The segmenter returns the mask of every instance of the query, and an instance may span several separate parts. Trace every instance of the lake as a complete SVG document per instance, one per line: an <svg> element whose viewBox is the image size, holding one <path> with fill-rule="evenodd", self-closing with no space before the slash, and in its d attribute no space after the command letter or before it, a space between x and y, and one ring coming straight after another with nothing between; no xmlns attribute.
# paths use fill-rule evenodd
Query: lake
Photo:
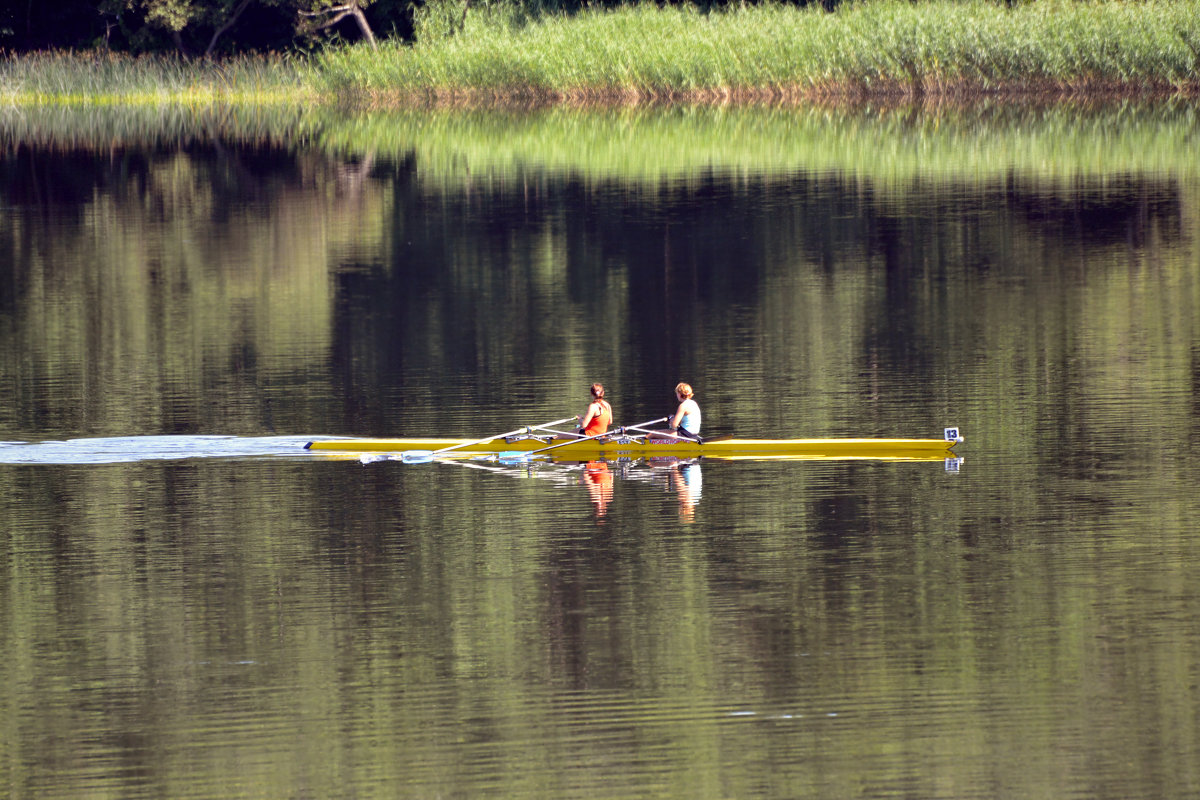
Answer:
<svg viewBox="0 0 1200 800"><path fill-rule="evenodd" d="M1200 155L1194 106L1148 102L1045 106L432 110L354 115L303 109L0 111L0 642L0 783L11 797L332 798L1179 798L1200 792L1200 499ZM962 428L961 461L789 460L508 464L482 460L424 463L323 456L302 447L320 436L484 436L584 412L593 380L605 384L619 424L666 415L678 380L695 386L706 434L751 437L940 437L944 426Z"/></svg>

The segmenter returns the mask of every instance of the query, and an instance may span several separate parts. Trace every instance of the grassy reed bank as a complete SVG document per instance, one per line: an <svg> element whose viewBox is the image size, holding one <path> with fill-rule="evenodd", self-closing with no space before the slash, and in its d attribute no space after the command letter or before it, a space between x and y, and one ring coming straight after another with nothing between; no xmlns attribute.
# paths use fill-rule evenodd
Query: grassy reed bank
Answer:
<svg viewBox="0 0 1200 800"><path fill-rule="evenodd" d="M311 66L301 59L278 56L247 56L216 62L202 61L188 62L172 57L134 57L108 52L75 53L58 51L0 58L0 101L12 104L117 105L205 105L214 103L271 104L300 100L313 95L315 89Z"/></svg>
<svg viewBox="0 0 1200 800"><path fill-rule="evenodd" d="M990 94L1200 93L1200 0L1097 1L1041 0L1011 7L989 0L877 0L843 5L833 14L816 7L765 5L705 13L693 7L663 9L649 4L532 18L513 0L473 7L459 30L462 0L434 0L418 15L418 43L385 42L377 52L366 46L331 47L314 57L242 57L214 63L159 57L134 58L102 53L53 53L0 57L0 102L12 104L252 104L332 102L378 104L438 101L616 102L673 99L686 100L951 97Z"/></svg>
<svg viewBox="0 0 1200 800"><path fill-rule="evenodd" d="M1010 7L985 0L935 0L918 3L883 0L841 6L836 13L771 4L706 14L694 8L661 8L645 5L528 20L503 4L467 14L465 27L453 34L437 23L455 14L430 15L419 21L417 45L388 44L377 53L363 47L329 50L319 58L317 76L326 91L342 97L378 101L423 97L442 100L525 99L558 101L817 97L1018 92L1195 92L1200 80L1200 0L1150 0L1146 2L1085 2L1046 0Z"/></svg>

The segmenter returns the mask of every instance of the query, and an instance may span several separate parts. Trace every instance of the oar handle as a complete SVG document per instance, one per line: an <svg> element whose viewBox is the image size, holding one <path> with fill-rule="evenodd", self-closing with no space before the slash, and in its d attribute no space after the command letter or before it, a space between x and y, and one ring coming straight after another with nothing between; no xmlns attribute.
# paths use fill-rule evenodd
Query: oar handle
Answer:
<svg viewBox="0 0 1200 800"><path fill-rule="evenodd" d="M645 433L656 436L661 436L682 441L702 443L699 437L685 436L681 436L677 434L666 431L648 430L639 426L627 426L629 429L640 430ZM654 422L659 422L669 420L669 418L665 418ZM655 424L653 423L645 423L648 424Z"/></svg>
<svg viewBox="0 0 1200 800"><path fill-rule="evenodd" d="M569 417L537 425L530 426L526 425L512 431L491 436L480 439L462 443L448 447L433 451L428 455L437 455L455 450L489 442L499 438L505 438L523 433L530 432L537 427L538 429L579 419L577 414Z"/></svg>
<svg viewBox="0 0 1200 800"><path fill-rule="evenodd" d="M644 426L657 424L668 420L670 417L664 417L629 426L620 426L613 430L603 433L565 441L551 446L527 452L523 455L528 456L545 452L552 450L571 444L617 435L626 430L631 429L640 429Z"/></svg>

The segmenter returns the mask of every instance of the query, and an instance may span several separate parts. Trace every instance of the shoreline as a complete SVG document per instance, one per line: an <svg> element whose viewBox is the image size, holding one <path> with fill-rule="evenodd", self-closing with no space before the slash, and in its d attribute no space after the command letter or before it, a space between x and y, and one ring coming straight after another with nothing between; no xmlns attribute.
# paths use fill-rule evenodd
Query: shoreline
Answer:
<svg viewBox="0 0 1200 800"><path fill-rule="evenodd" d="M215 105L311 104L362 109L417 107L623 107L645 105L783 105L1009 101L1068 102L1083 99L1200 98L1200 0L1146 0L1092 4L1053 0L1010 7L983 0L871 0L826 11L768 4L706 13L694 7L626 6L536 17L503 2L478 9L453 31L421 30L417 43L387 40L376 49L362 45L333 46L308 56L296 54L246 55L215 61L186 61L170 56L131 56L102 51L0 54L0 106Z"/></svg>
<svg viewBox="0 0 1200 800"><path fill-rule="evenodd" d="M723 107L750 106L780 107L797 106L835 106L852 107L867 103L890 107L931 104L966 105L985 102L1059 104L1141 100L1152 101L1200 98L1200 80L1188 86L1125 84L1100 81L1074 85L1024 84L988 87L973 85L914 87L900 83L868 87L851 86L781 87L644 91L618 89L557 91L517 88L503 90L467 89L369 92L336 98L331 104L357 110L400 110L406 108L520 109L525 108L628 108L670 105Z"/></svg>
<svg viewBox="0 0 1200 800"><path fill-rule="evenodd" d="M1200 0L1152 0L1090 4L1049 0L1009 8L984 0L927 0L918 3L873 0L841 6L832 14L812 7L761 5L705 13L693 7L628 6L567 16L521 17L502 7L472 15L457 32L431 34L412 45L384 44L375 52L359 46L326 51L314 59L314 78L343 104L392 105L498 105L516 103L579 105L627 105L654 102L715 103L786 103L892 101L934 97L953 99L1200 96Z"/></svg>
<svg viewBox="0 0 1200 800"><path fill-rule="evenodd" d="M918 105L969 105L979 103L1016 103L1061 104L1122 101L1190 100L1200 98L1200 79L1185 85L1090 81L1066 83L1026 82L987 86L968 82L930 86L915 86L897 81L870 85L838 84L812 86L645 90L623 88L551 90L534 87L369 90L331 94L312 90L245 92L190 90L185 92L155 91L95 94L0 93L0 108L43 107L83 108L90 107L268 107L305 104L362 111L419 108L508 109L560 107L593 108L627 108L665 106L855 106L867 103L888 107Z"/></svg>

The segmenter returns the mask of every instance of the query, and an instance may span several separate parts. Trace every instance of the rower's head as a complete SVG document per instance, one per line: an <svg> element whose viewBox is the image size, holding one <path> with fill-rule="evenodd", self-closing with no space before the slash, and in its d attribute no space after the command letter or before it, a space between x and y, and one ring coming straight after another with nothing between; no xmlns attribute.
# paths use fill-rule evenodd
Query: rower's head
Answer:
<svg viewBox="0 0 1200 800"><path fill-rule="evenodd" d="M604 398L605 390L602 384L597 383L593 383L590 388L591 395L597 400L600 400Z"/></svg>
<svg viewBox="0 0 1200 800"><path fill-rule="evenodd" d="M681 400L692 398L694 393L692 388L688 383L680 382L675 388L675 395Z"/></svg>

